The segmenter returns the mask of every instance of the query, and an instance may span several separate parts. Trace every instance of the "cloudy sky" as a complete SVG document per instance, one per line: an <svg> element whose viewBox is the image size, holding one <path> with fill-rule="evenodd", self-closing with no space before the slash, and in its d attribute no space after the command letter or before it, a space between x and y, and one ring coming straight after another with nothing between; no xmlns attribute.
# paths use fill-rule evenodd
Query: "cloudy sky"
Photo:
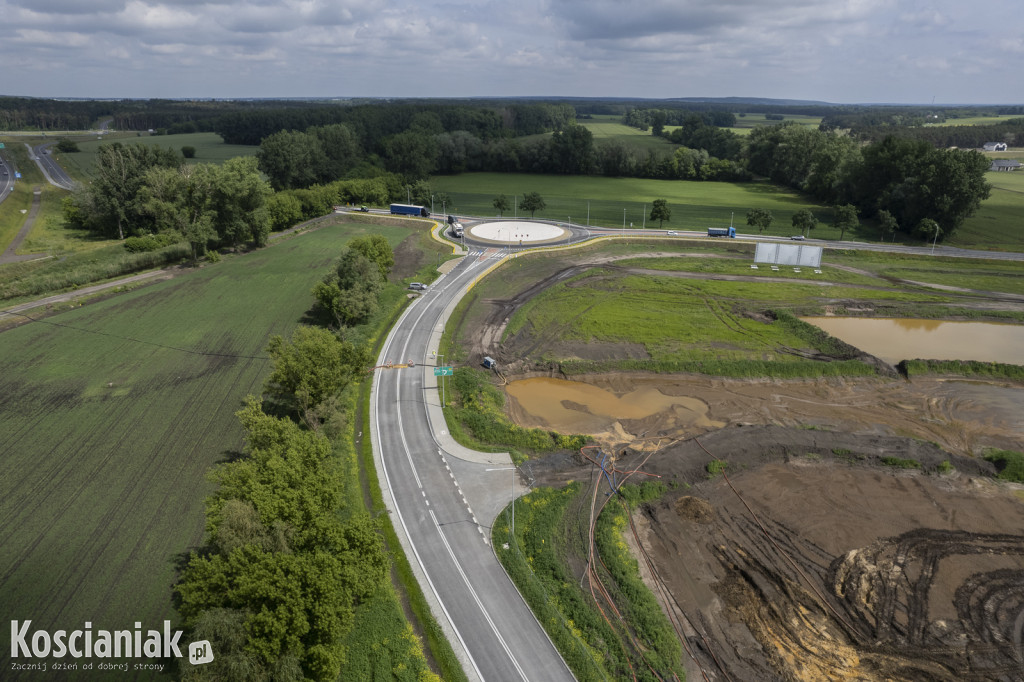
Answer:
<svg viewBox="0 0 1024 682"><path fill-rule="evenodd" d="M1024 103L1024 13L1016 0L539 0L0 0L0 94L53 97L391 97L538 96L639 97L740 96L823 100L834 102Z"/></svg>

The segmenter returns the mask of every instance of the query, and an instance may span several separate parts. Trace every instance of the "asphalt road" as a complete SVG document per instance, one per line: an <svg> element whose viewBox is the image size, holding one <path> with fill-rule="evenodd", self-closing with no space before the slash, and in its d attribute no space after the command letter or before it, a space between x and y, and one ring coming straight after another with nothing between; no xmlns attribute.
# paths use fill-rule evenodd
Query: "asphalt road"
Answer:
<svg viewBox="0 0 1024 682"><path fill-rule="evenodd" d="M2 201L13 191L15 180L14 175L15 171L12 165L6 161L6 159L0 154L0 201Z"/></svg>
<svg viewBox="0 0 1024 682"><path fill-rule="evenodd" d="M29 146L30 157L38 166L50 184L71 191L74 187L74 181L52 157L50 148L56 142L48 142L32 147Z"/></svg>
<svg viewBox="0 0 1024 682"><path fill-rule="evenodd" d="M436 383L422 365L437 365L429 346L439 327L443 310L494 260L467 257L410 306L389 337L379 358L397 363L416 362L415 368L377 370L373 386L373 437L380 464L381 483L398 533L403 536L410 562L421 572L421 583L470 678L497 682L570 680L574 678L499 563L489 543L490 525L496 513L511 499L516 473L509 463L470 461L452 453L460 451L442 429L435 438L428 415L429 403L438 404Z"/></svg>

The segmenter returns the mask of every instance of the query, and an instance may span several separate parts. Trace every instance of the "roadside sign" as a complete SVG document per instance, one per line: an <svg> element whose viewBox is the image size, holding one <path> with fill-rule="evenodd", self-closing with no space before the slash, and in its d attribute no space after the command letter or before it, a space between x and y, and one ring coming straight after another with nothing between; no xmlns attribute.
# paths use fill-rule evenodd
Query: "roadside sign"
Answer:
<svg viewBox="0 0 1024 682"><path fill-rule="evenodd" d="M20 172L15 172L15 178L20 180L21 176Z"/></svg>
<svg viewBox="0 0 1024 682"><path fill-rule="evenodd" d="M5 147L4 143L0 143L0 149L4 149Z"/></svg>
<svg viewBox="0 0 1024 682"><path fill-rule="evenodd" d="M441 367L435 367L433 371L434 376L453 376L453 366L443 366Z"/></svg>

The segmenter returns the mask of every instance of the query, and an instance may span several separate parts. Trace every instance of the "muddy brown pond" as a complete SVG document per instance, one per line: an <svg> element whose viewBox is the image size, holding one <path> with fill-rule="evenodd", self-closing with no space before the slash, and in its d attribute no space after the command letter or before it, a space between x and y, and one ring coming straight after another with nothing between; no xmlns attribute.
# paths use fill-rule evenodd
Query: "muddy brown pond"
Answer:
<svg viewBox="0 0 1024 682"><path fill-rule="evenodd" d="M891 364L907 359L968 360L1024 365L1024 325L972 322L884 318L810 317L801 319L820 328L835 337Z"/></svg>
<svg viewBox="0 0 1024 682"><path fill-rule="evenodd" d="M667 411L674 412L678 421L694 426L710 427L723 425L708 418L709 406L703 401L695 397L666 395L655 387L645 386L621 395L588 383L543 377L513 381L505 389L523 411L546 424L548 428L563 433L595 433L606 430L616 421L642 419Z"/></svg>

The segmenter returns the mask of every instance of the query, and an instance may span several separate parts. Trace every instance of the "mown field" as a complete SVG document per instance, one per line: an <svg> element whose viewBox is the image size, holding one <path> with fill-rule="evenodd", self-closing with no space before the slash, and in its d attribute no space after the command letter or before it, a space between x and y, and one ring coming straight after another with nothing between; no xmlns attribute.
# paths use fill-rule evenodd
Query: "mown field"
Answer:
<svg viewBox="0 0 1024 682"><path fill-rule="evenodd" d="M964 224L947 243L951 245L972 248L1017 251L1024 249L1024 225L1021 218L1024 213L1024 171L1019 170L1011 172L1001 172L993 171L986 173L986 180L992 187L990 197L984 201L976 214L966 220Z"/></svg>
<svg viewBox="0 0 1024 682"><path fill-rule="evenodd" d="M370 230L384 234L395 245L409 233L405 228L332 225L170 280L23 325L0 334L3 370L0 374L0 452L4 453L5 474L0 481L0 599L11 618L33 619L33 629L72 629L89 620L95 628L122 628L137 620L150 625L177 619L171 599L177 561L203 541L203 501L212 488L205 478L210 466L239 452L241 429L234 414L246 393L258 393L271 364L263 350L272 334L289 335L311 306L310 289L348 238Z"/></svg>
<svg viewBox="0 0 1024 682"><path fill-rule="evenodd" d="M991 125L1003 122L1010 119L1020 118L1020 115L998 115L976 116L957 118L949 118L942 122L936 123L926 123L927 126L956 126L979 125Z"/></svg>
<svg viewBox="0 0 1024 682"><path fill-rule="evenodd" d="M94 138L77 142L80 152L61 154L53 152L57 161L76 179L84 181L92 178L99 145L117 142L128 145L138 143L168 148L179 152L184 145L196 148L195 158L186 160L190 163L220 163L234 157L255 155L259 146L237 145L228 145L217 133L193 133L189 134L151 136L147 135L109 135L100 140Z"/></svg>
<svg viewBox="0 0 1024 682"><path fill-rule="evenodd" d="M636 228L643 226L655 199L666 199L671 210L671 220L664 223L664 229L685 230L704 230L708 227L728 226L731 219L740 231L746 231L746 211L756 207L770 209L776 220L765 234L784 236L794 233L791 222L793 213L802 208L809 208L822 223L812 235L818 238L838 238L839 230L831 228L832 209L813 202L788 189L762 182L730 183L520 174L472 173L455 176L443 176L432 179L432 188L449 193L456 205L452 211L481 216L498 216L492 205L494 197L502 193L511 199L533 191L539 192L548 206L535 214L536 218L612 228L632 225ZM646 228L658 228L658 224L647 219ZM518 211L519 216L529 217L528 213Z"/></svg>
<svg viewBox="0 0 1024 682"><path fill-rule="evenodd" d="M580 119L579 123L589 130L593 135L595 145L599 146L610 141L617 141L642 149L656 149L668 151L673 150L677 146L660 137L654 137L650 131L642 131L621 123L621 116L607 115L599 115L589 119Z"/></svg>

